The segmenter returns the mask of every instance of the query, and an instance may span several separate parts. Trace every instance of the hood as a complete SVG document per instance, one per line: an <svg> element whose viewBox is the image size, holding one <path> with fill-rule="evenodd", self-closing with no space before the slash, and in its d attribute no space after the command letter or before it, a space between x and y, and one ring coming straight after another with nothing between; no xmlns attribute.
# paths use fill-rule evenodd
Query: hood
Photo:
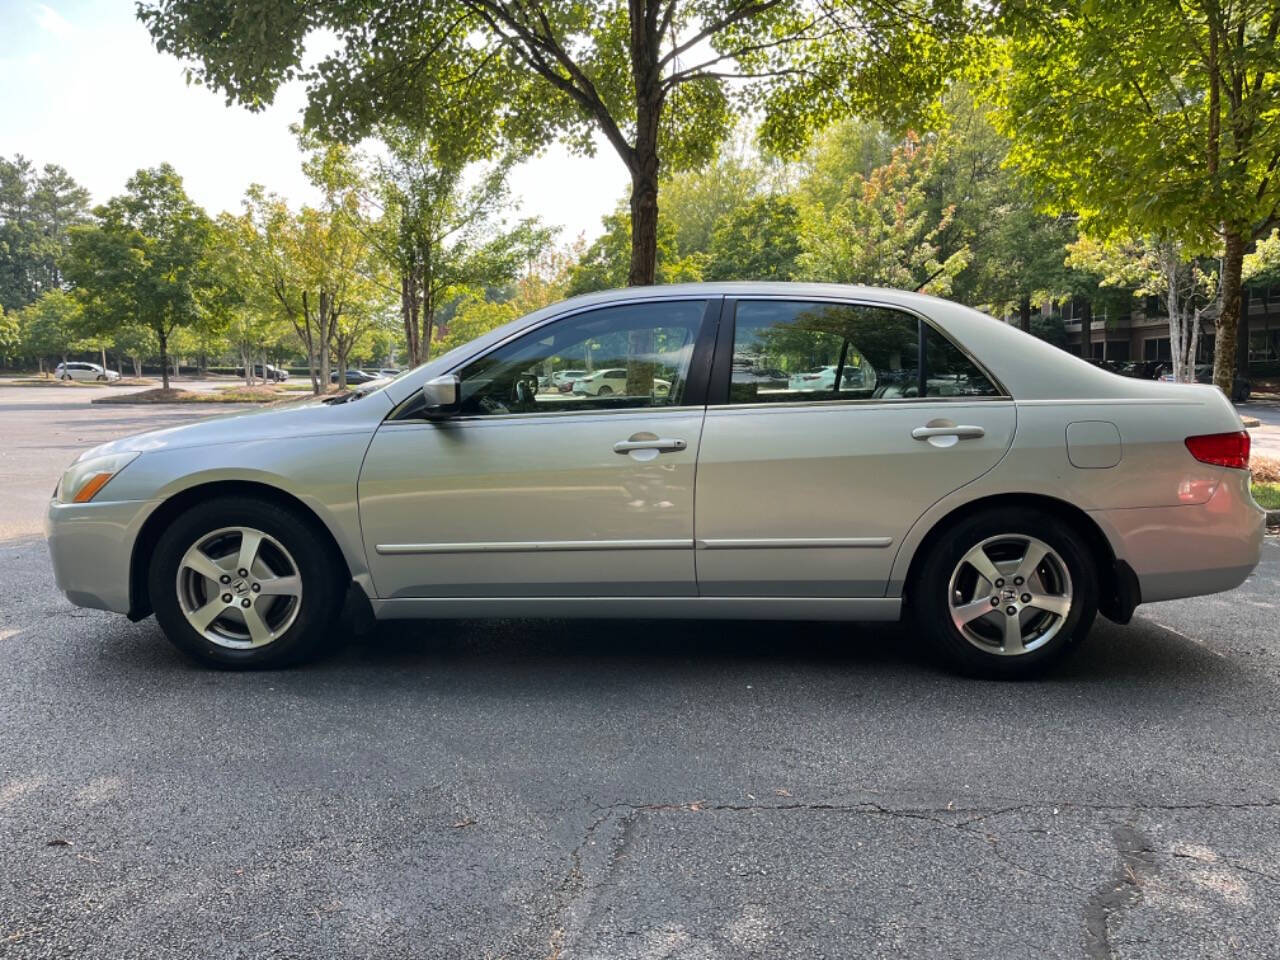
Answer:
<svg viewBox="0 0 1280 960"><path fill-rule="evenodd" d="M230 443L326 435L374 430L391 409L393 403L383 390L375 390L348 401L335 403L313 398L264 409L236 411L181 425L127 436L85 451L76 460L118 452L149 452Z"/></svg>

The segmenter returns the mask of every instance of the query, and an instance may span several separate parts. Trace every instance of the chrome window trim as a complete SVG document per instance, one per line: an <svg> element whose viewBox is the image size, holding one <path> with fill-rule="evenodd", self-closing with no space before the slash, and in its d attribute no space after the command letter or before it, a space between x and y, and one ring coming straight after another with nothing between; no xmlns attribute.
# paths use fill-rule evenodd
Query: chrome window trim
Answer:
<svg viewBox="0 0 1280 960"><path fill-rule="evenodd" d="M668 413L701 414L706 408L700 405L692 406L683 405L670 407L621 407L613 409L597 408L582 410L552 410L502 414L458 416L436 422L418 418L408 418L397 420L389 420L384 423L384 429L405 426L420 426L426 424L435 428L448 427L455 424L496 423L545 418L554 421L571 416L596 415L611 417L627 414L640 415L650 418L656 415Z"/></svg>
<svg viewBox="0 0 1280 960"><path fill-rule="evenodd" d="M515 340L542 329L554 323L587 313L624 306L669 302L700 302L705 305L714 302L724 303L725 293L715 293L693 295L687 292L680 294L654 295L579 306L554 315L517 331L488 347L466 355L444 372L457 374L467 365L501 348ZM474 420L490 420L500 418L543 416L543 411L525 414L474 415L467 417L456 417L444 422L462 422ZM393 419L395 412L412 398L412 394L394 405L391 411L383 421L387 424L406 422L434 422L415 419ZM632 407L613 411L607 410L591 411L612 413L633 410L680 409L674 408ZM698 405L692 409L701 410L706 409L704 405ZM575 413L580 411L563 411L563 413ZM697 337L693 344L696 350Z"/></svg>
<svg viewBox="0 0 1280 960"><path fill-rule="evenodd" d="M997 390L999 394L973 399L996 400L1010 400L1014 399L1002 382L975 356L964 345L959 343L929 317L916 309L895 303L867 298L853 298L830 295L745 294L734 296L734 334L736 339L737 305L744 302L757 301L778 301L802 303L830 303L854 306L867 306L900 312L916 318L928 326L949 342L986 377ZM904 398L879 399L874 402L899 404L903 402L961 398ZM812 406L861 401L828 400L824 401L800 401ZM759 406L755 404L734 405L730 402L708 404L713 407L724 406Z"/></svg>
<svg viewBox="0 0 1280 960"><path fill-rule="evenodd" d="M771 410L816 409L826 408L837 409L847 406L889 406L997 402L1017 404L1011 397L1001 396L977 396L968 397L889 398L812 401L759 402L747 404L711 404L708 409L708 415L737 410Z"/></svg>

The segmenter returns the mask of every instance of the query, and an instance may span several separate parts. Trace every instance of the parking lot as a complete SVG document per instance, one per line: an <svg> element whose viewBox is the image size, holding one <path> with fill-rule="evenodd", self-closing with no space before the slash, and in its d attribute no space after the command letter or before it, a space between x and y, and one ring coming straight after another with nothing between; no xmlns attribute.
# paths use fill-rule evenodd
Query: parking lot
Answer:
<svg viewBox="0 0 1280 960"><path fill-rule="evenodd" d="M740 958L745 957L1242 957L1276 955L1280 891L1280 541L1268 537L1261 567L1234 593L1142 607L1128 628L1100 620L1084 649L1049 680L1018 685L964 680L937 671L905 627L786 623L483 621L385 625L304 669L254 674L211 673L183 661L154 625L72 607L54 588L39 518L60 472L78 450L114 436L209 415L209 407L92 406L86 389L0 387L0 482L0 928L0 957Z"/></svg>

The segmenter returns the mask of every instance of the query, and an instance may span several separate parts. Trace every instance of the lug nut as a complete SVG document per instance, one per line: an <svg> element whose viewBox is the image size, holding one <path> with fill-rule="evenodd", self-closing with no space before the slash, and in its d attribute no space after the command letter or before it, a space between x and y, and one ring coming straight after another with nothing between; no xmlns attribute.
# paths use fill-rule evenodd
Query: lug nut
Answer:
<svg viewBox="0 0 1280 960"><path fill-rule="evenodd" d="M998 588L1003 587L1005 582L1002 578L997 578L993 584Z"/></svg>
<svg viewBox="0 0 1280 960"><path fill-rule="evenodd" d="M990 602L993 607L998 607L1000 603L1000 598L996 596L992 596Z"/></svg>
<svg viewBox="0 0 1280 960"><path fill-rule="evenodd" d="M1017 608L1013 606L1010 606L1005 609L1008 616L1015 616L1017 613Z"/></svg>
<svg viewBox="0 0 1280 960"><path fill-rule="evenodd" d="M1029 604L1032 599L1031 595L1027 593L1023 593L1021 597L1021 602L1025 604Z"/></svg>
<svg viewBox="0 0 1280 960"><path fill-rule="evenodd" d="M243 568L238 569L238 574L240 577L244 577L248 575L248 571Z"/></svg>
<svg viewBox="0 0 1280 960"><path fill-rule="evenodd" d="M222 599L224 603L231 603L233 598L229 592L223 595Z"/></svg>
<svg viewBox="0 0 1280 960"><path fill-rule="evenodd" d="M1023 584L1024 578L1020 576L1014 577L1014 583L1019 586Z"/></svg>
<svg viewBox="0 0 1280 960"><path fill-rule="evenodd" d="M260 591L260 584L255 583L251 585L251 590L255 593Z"/></svg>
<svg viewBox="0 0 1280 960"><path fill-rule="evenodd" d="M246 598L241 601L241 606L244 608L249 608L251 603L249 599Z"/></svg>
<svg viewBox="0 0 1280 960"><path fill-rule="evenodd" d="M229 575L224 574L219 578L221 583L225 585L225 584L229 584L231 579Z"/></svg>

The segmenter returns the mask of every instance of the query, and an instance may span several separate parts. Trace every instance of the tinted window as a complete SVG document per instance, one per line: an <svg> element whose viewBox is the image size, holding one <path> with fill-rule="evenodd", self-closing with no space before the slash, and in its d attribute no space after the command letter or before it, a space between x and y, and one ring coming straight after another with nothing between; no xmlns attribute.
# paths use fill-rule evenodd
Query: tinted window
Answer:
<svg viewBox="0 0 1280 960"><path fill-rule="evenodd" d="M925 324L927 378L926 383L926 396L993 396L999 394L995 387L957 347L936 330Z"/></svg>
<svg viewBox="0 0 1280 960"><path fill-rule="evenodd" d="M660 303L619 305L581 314L550 324L490 352L461 370L463 414L472 416L569 410L675 406L683 402L691 360L706 307L706 301L682 301Z"/></svg>
<svg viewBox="0 0 1280 960"><path fill-rule="evenodd" d="M730 403L782 402L916 397L918 393L918 319L908 314L882 307L813 302L743 301L737 303L730 394Z"/></svg>

